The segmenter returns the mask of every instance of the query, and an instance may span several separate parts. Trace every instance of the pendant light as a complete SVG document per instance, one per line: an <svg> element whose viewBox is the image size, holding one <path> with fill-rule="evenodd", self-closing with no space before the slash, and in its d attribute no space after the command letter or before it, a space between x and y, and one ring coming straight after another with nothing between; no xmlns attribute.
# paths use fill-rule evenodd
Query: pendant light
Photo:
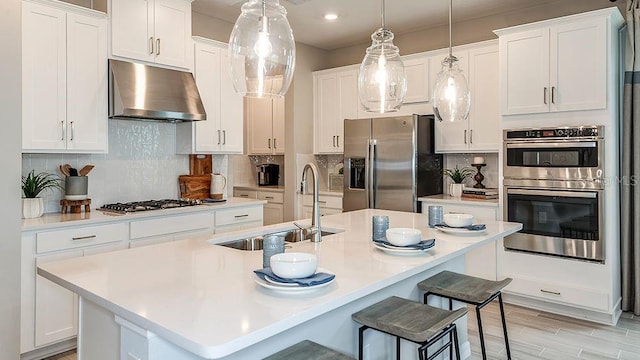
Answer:
<svg viewBox="0 0 640 360"><path fill-rule="evenodd" d="M371 35L372 45L366 49L366 54L361 65L358 80L358 89L360 101L366 111L381 113L397 111L401 107L406 91L406 77L403 63L399 55L399 49L393 44L394 34L385 28L385 1L382 0L382 9L381 13L382 27Z"/></svg>
<svg viewBox="0 0 640 360"><path fill-rule="evenodd" d="M435 116L438 120L448 122L465 121L468 117L470 109L470 93L466 78L456 63L458 60L452 53L452 0L450 0L449 9L449 56L442 61L442 70L437 76L433 96L432 103Z"/></svg>
<svg viewBox="0 0 640 360"><path fill-rule="evenodd" d="M241 8L242 12L235 24L229 40L229 58L233 85L237 93L250 97L283 97L291 83L295 64L295 46L293 33L286 17L286 9L276 0L248 0Z"/></svg>

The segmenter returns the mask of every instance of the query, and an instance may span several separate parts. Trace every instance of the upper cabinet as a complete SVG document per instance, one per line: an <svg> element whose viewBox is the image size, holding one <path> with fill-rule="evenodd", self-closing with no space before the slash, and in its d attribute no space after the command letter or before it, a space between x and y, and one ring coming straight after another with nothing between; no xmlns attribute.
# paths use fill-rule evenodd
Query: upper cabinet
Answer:
<svg viewBox="0 0 640 360"><path fill-rule="evenodd" d="M91 10L87 10L57 2L36 2L22 1L22 43L23 47L22 64L23 103L22 134L22 152L54 152L103 153L107 151L107 20L105 14Z"/></svg>
<svg viewBox="0 0 640 360"><path fill-rule="evenodd" d="M605 109L607 105L607 61L613 24L616 28L622 21L619 12L615 8L607 9L495 31L499 36L500 50L501 114L508 115L565 111Z"/></svg>
<svg viewBox="0 0 640 360"><path fill-rule="evenodd" d="M353 69L346 70L330 70L317 72L313 74L314 88L314 153L321 154L342 153L344 141L343 130L343 120L357 118L358 104L359 104L357 84L357 70Z"/></svg>
<svg viewBox="0 0 640 360"><path fill-rule="evenodd" d="M429 58L424 54L416 54L414 55L403 56L403 60L407 81L407 89L403 104L408 104L422 102L427 102L431 101L429 63ZM436 78L431 78L433 82Z"/></svg>
<svg viewBox="0 0 640 360"><path fill-rule="evenodd" d="M243 150L243 98L235 92L228 67L228 56L226 44L202 38L196 38L194 48L194 77L207 114L207 120L182 123L177 124L177 153L218 153L229 154L234 153L241 154Z"/></svg>
<svg viewBox="0 0 640 360"><path fill-rule="evenodd" d="M247 150L247 155L283 155L285 151L285 102L284 97L278 98L251 98L247 97L244 102L245 104L245 111Z"/></svg>
<svg viewBox="0 0 640 360"><path fill-rule="evenodd" d="M499 62L498 47L494 41L489 44L469 47L464 51L457 51L453 53L459 60L459 66L466 76L471 94L471 106L468 120L451 123L436 121L435 132L435 150L440 153L453 152L498 152L501 144L499 104ZM434 60L444 58L445 54L433 57L432 64L439 65L431 67L434 80L441 67L440 63Z"/></svg>
<svg viewBox="0 0 640 360"><path fill-rule="evenodd" d="M182 68L189 68L191 64L191 53L192 49L191 36L191 0L110 0L109 12L111 16L111 55L137 60Z"/></svg>

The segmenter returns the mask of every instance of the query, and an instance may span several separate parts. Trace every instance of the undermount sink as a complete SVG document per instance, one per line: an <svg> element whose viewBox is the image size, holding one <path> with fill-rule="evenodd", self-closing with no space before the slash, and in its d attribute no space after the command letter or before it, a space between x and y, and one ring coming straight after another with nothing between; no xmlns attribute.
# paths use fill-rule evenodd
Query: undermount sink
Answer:
<svg viewBox="0 0 640 360"><path fill-rule="evenodd" d="M216 244L218 245L245 251L262 250L263 246L263 236L257 236L253 237L235 240L220 244ZM271 234L285 236L285 242L291 242L289 243L298 242L304 240L301 229L292 229ZM337 232L327 231L321 231L321 235L324 236L335 234Z"/></svg>

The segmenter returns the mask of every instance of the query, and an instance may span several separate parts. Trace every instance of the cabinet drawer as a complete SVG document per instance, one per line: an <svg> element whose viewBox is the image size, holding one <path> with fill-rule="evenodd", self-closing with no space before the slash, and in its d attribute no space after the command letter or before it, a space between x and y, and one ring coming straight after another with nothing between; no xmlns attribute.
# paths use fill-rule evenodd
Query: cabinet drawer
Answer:
<svg viewBox="0 0 640 360"><path fill-rule="evenodd" d="M342 209L342 197L336 196L327 196L319 195L319 206L323 208ZM303 206L313 206L313 195L303 195Z"/></svg>
<svg viewBox="0 0 640 360"><path fill-rule="evenodd" d="M223 210L215 212L215 227L221 226L247 222L258 221L262 222L263 214L262 210L262 206L252 206L254 207L249 207L226 210Z"/></svg>
<svg viewBox="0 0 640 360"><path fill-rule="evenodd" d="M234 197L247 198L253 199L257 199L257 191L251 190L244 190L234 189Z"/></svg>
<svg viewBox="0 0 640 360"><path fill-rule="evenodd" d="M536 298L551 302L570 305L583 307L605 311L609 311L609 297L607 293L593 289L573 287L565 285L548 283L533 279L513 277L513 281L504 289L504 292L509 293Z"/></svg>
<svg viewBox="0 0 640 360"><path fill-rule="evenodd" d="M112 224L95 226L83 227L61 230L42 232L37 233L36 238L36 252L40 253L59 250L78 248L100 244L125 240L128 238L128 223L118 223Z"/></svg>
<svg viewBox="0 0 640 360"><path fill-rule="evenodd" d="M197 214L192 214L179 216L165 217L131 222L131 233L130 238L134 239L161 235L181 232L213 227L213 213L199 213Z"/></svg>
<svg viewBox="0 0 640 360"><path fill-rule="evenodd" d="M275 192L263 192L261 191L257 193L258 199L267 201L270 203L278 203L282 204L284 202L283 199L283 193Z"/></svg>

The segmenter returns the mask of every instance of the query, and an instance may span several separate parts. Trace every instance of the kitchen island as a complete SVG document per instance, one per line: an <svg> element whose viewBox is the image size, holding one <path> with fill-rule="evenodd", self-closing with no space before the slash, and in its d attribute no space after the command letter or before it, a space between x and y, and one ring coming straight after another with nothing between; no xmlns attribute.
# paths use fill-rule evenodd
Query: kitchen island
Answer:
<svg viewBox="0 0 640 360"><path fill-rule="evenodd" d="M38 274L80 295L79 358L95 360L108 359L260 359L304 339L310 339L353 356L357 348L357 325L351 319L351 314L391 295L417 300L421 298L415 283L445 269L464 273L464 253L519 230L522 225L515 223L489 222L485 233L469 236L448 235L427 228L427 215L377 210L362 210L322 217L323 230L332 230L338 233L323 238L321 243L301 242L290 244L286 251L315 252L319 258L319 267L334 273L337 278L330 285L303 293L276 292L258 285L253 271L262 265L262 251L242 251L212 244L292 228L293 224L287 223L217 235L209 240L198 238L44 264L38 267ZM411 256L399 256L382 252L371 245L371 215L389 215L391 227L409 227L421 229L425 238L436 237L436 246L423 254ZM387 359L394 350L392 339L373 333L365 337L365 359ZM466 333L466 320L462 319L460 324L464 358L470 354ZM405 358L413 359L412 343L403 343Z"/></svg>

